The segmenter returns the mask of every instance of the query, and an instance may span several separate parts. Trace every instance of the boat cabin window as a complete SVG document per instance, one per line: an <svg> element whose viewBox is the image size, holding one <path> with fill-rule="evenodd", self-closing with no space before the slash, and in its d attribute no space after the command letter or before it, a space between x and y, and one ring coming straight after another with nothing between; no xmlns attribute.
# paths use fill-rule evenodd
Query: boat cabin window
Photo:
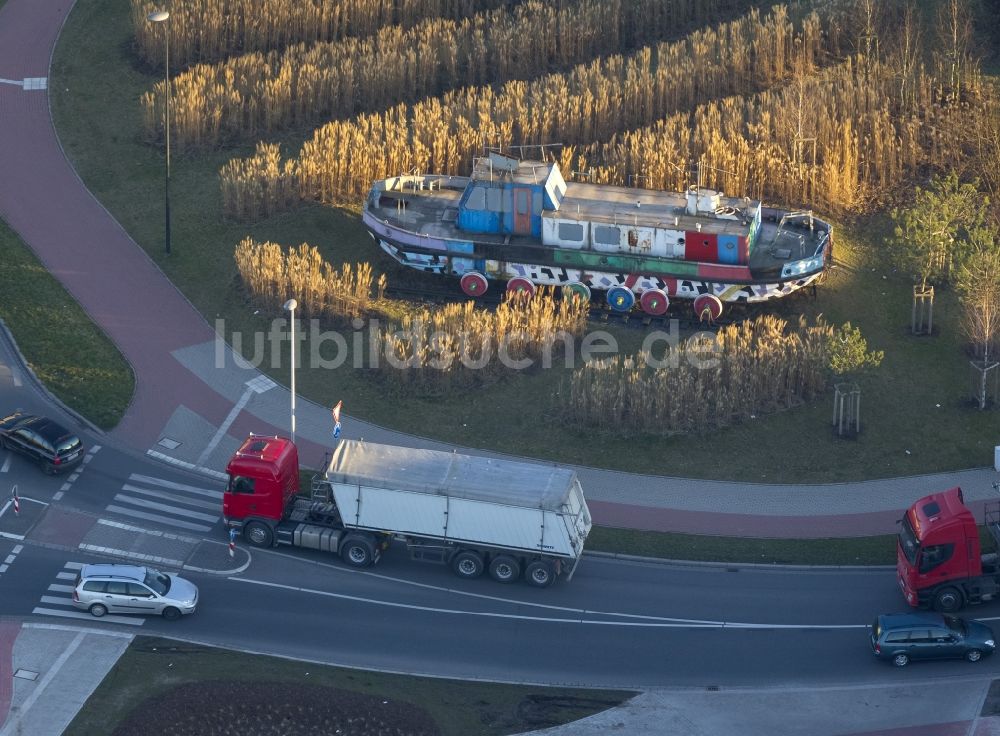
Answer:
<svg viewBox="0 0 1000 736"><path fill-rule="evenodd" d="M560 240L565 241L582 242L584 237L584 229L582 224L572 223L559 223L558 234Z"/></svg>
<svg viewBox="0 0 1000 736"><path fill-rule="evenodd" d="M502 212L502 190L495 188L486 189L486 210L493 212Z"/></svg>
<svg viewBox="0 0 1000 736"><path fill-rule="evenodd" d="M631 229L628 232L628 245L633 248L638 245L638 235L637 230Z"/></svg>
<svg viewBox="0 0 1000 736"><path fill-rule="evenodd" d="M607 245L618 245L620 242L620 228L611 226L594 226L593 239L595 243Z"/></svg>
<svg viewBox="0 0 1000 736"><path fill-rule="evenodd" d="M482 210L486 209L486 203L485 188L480 186L476 186L471 191L465 205L465 209L476 210Z"/></svg>

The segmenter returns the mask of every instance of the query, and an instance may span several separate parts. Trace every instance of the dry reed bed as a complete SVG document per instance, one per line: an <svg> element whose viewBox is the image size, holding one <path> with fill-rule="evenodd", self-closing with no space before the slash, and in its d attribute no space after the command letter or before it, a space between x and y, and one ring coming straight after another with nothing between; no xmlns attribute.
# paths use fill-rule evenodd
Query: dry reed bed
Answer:
<svg viewBox="0 0 1000 736"><path fill-rule="evenodd" d="M575 338L583 334L588 316L588 303L578 298L557 299L551 290L542 289L531 300L510 294L494 311L476 307L473 302L451 304L404 318L399 328L383 328L371 336L373 352L380 356L379 364L372 366L387 384L410 393L437 394L451 390L487 384L515 371L555 364Z"/></svg>
<svg viewBox="0 0 1000 736"><path fill-rule="evenodd" d="M688 183L674 165L679 161L701 160L704 185L748 196L802 204L830 213L859 212L873 209L894 196L901 185L927 166L942 167L967 159L976 142L967 122L971 108L986 106L980 74L972 67L965 81L968 97L959 104L950 103L939 79L920 67L902 100L898 73L890 66L858 56L780 89L766 91L754 98L731 97L703 105L692 111L675 114L647 128L616 134L608 141L562 150L563 170L593 170L592 182L623 184L636 174L642 174L644 187L681 189ZM815 139L815 159L810 145L797 145L797 139Z"/></svg>
<svg viewBox="0 0 1000 736"><path fill-rule="evenodd" d="M370 311L373 301L382 298L386 284L384 274L374 283L371 265L367 263L342 264L339 270L323 259L316 248L304 243L296 248L285 249L272 242L257 242L248 237L237 245L234 255L240 277L251 300L263 309L279 312L288 299L293 297L299 302L298 313L301 318L323 318L340 323L364 316Z"/></svg>
<svg viewBox="0 0 1000 736"><path fill-rule="evenodd" d="M450 174L467 173L473 154L482 149L483 143L540 142L586 143L610 139L615 133L648 125L668 114L726 94L748 94L788 77L797 64L812 65L824 46L818 15L808 15L797 32L783 6L762 19L755 9L736 21L691 34L683 42L646 47L629 57L614 56L532 81L511 81L497 91L489 87L466 88L412 105L400 104L382 113L361 115L351 120L331 122L316 131L290 166L280 165L279 170L294 177L301 198L328 202L365 193L373 180L413 169ZM268 188L260 183L275 174L274 167L260 170L237 158L220 170L224 213L238 218L267 208L262 204L250 204L253 195Z"/></svg>
<svg viewBox="0 0 1000 736"><path fill-rule="evenodd" d="M607 135L609 126L590 125L597 118L590 95L573 96L565 87L511 100L519 109L513 114L487 95L479 118L460 116L449 126L444 108L415 105L413 114L426 112L408 127L405 105L378 116L361 116L351 123L326 125L304 146L301 157L284 163L288 191L298 188L302 198L329 201L363 191L373 179L412 167L455 174L467 169L468 158L480 149L483 140L548 140L549 119L556 116L566 144L590 137L601 142L562 148L559 161L565 172L591 170L593 182L624 184L637 175L648 189L682 190L689 182L683 163L700 159L704 185L756 198L803 204L833 214L874 209L924 167L944 167L976 158L977 132L964 121L989 114L978 110L991 104L977 67L969 65L962 81L965 97L955 102L939 77L918 66L901 94L899 77L892 65L855 56L813 74L802 73L791 84L750 97L732 96L667 116L647 127ZM239 197L268 178L268 172L233 161L223 170L222 185L226 212L251 211L251 200ZM646 92L627 86L621 93L638 106ZM448 131L448 139L434 135L431 147L424 142L436 129ZM797 140L815 139L815 154L810 144L798 145ZM514 120L531 121L532 127L514 125ZM977 169L969 175L990 175Z"/></svg>
<svg viewBox="0 0 1000 736"><path fill-rule="evenodd" d="M198 64L171 80L171 140L180 151L188 147L211 146L387 108L463 86L483 86L539 76L601 55L624 51L676 34L698 20L734 12L734 5L746 5L746 0L708 0L693 6L686 0L571 0L554 3L529 0L513 8L500 8L457 21L445 18L430 18L411 28L390 25L371 37L346 39L337 43L297 44L279 51L238 56L214 65ZM164 81L141 98L144 136L149 142L162 139Z"/></svg>
<svg viewBox="0 0 1000 736"><path fill-rule="evenodd" d="M181 68L194 63L212 63L233 55L282 48L291 44L336 41L347 37L371 35L384 26L398 25L411 27L430 17L461 19L485 10L510 5L510 0L325 0L173 0L169 6L171 68ZM147 20L148 13L164 8L160 0L131 0L131 19L137 54L148 64L162 68L164 54L162 29Z"/></svg>
<svg viewBox="0 0 1000 736"><path fill-rule="evenodd" d="M721 329L711 344L688 344L674 349L675 362L665 367L651 366L639 355L590 362L573 372L568 391L561 391L557 400L559 413L567 420L618 432L660 435L706 432L746 421L754 417L799 405L825 390L827 378L826 344L834 330L822 322L808 326L802 317L794 329L777 316L768 315Z"/></svg>

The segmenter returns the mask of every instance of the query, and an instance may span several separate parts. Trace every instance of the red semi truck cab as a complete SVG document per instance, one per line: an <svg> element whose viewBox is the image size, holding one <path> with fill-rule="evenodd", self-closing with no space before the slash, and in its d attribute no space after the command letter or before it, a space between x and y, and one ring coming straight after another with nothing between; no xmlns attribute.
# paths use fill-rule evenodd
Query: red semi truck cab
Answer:
<svg viewBox="0 0 1000 736"><path fill-rule="evenodd" d="M999 589L996 554L982 555L979 528L973 514L965 504L962 490L956 487L949 490L932 494L918 500L907 510L900 522L897 547L897 565L898 583L907 602L914 607L931 607L943 611L955 611L970 603L976 603L995 597ZM991 532L997 529L997 511L987 510L987 526Z"/></svg>
<svg viewBox="0 0 1000 736"><path fill-rule="evenodd" d="M223 497L223 514L226 525L240 528L256 519L264 520L272 524L282 520L300 490L297 447L286 438L251 435L234 454L227 466L229 481Z"/></svg>

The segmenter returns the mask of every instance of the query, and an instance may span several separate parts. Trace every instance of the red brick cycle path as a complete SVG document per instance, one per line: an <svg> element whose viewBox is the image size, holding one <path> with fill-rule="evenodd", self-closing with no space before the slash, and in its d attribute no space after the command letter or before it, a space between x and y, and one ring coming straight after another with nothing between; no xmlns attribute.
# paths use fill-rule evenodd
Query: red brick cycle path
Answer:
<svg viewBox="0 0 1000 736"><path fill-rule="evenodd" d="M113 341L133 367L137 390L125 417L112 434L126 444L144 450L153 444L178 404L196 405L207 420L219 424L232 407L181 366L171 355L172 350L212 340L215 332L85 187L63 153L51 123L47 92L30 90L0 82L0 214ZM8 80L48 77L51 51L73 3L69 0L9 0L0 11L0 78Z"/></svg>

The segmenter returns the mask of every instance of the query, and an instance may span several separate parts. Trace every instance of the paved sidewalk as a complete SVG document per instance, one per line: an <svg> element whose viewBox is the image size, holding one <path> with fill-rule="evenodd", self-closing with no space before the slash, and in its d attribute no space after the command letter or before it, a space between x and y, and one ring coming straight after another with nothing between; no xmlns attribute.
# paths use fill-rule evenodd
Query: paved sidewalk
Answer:
<svg viewBox="0 0 1000 736"><path fill-rule="evenodd" d="M647 692L633 699L623 706L565 726L531 732L522 736L604 736L608 733L694 736L1000 736L1000 719L996 706L996 688L988 678L936 681L931 682L910 682L904 685L817 688L797 690L745 689L710 692L702 690L668 690Z"/></svg>
<svg viewBox="0 0 1000 736"><path fill-rule="evenodd" d="M122 632L28 622L0 621L0 637L7 631L7 638L0 638L0 675L7 684L12 681L12 695L8 710L0 699L0 736L60 736L132 641L132 635ZM9 651L4 651L3 643L13 644Z"/></svg>

